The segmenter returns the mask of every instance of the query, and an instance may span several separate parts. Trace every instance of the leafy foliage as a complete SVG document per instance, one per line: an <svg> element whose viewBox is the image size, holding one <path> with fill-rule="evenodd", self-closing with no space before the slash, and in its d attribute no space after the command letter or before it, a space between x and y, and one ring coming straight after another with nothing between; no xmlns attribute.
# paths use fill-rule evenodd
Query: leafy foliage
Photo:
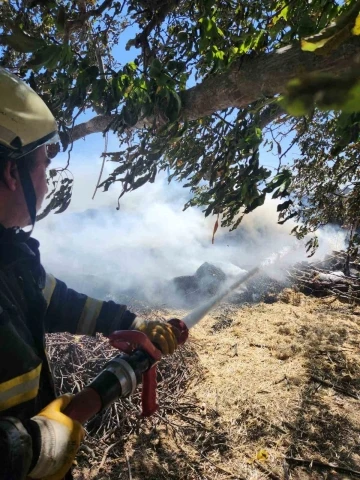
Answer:
<svg viewBox="0 0 360 480"><path fill-rule="evenodd" d="M54 213L58 214L64 212L68 207L71 201L72 190L73 184L73 178L69 178L66 170L58 169L51 169L49 175L48 182L51 186L51 190L47 197L50 201L44 210L37 217L38 221L45 217L53 210L55 211Z"/></svg>
<svg viewBox="0 0 360 480"><path fill-rule="evenodd" d="M282 103L288 112L295 116L301 116L309 114L314 110L315 104L319 109L327 111L332 110L350 113L360 111L360 90L359 73L358 69L355 69L348 74L340 77L327 74L308 75L301 78L292 80L288 85L286 98Z"/></svg>
<svg viewBox="0 0 360 480"><path fill-rule="evenodd" d="M360 123L360 114L318 113L309 122L304 119L296 125L299 141L300 154L294 161L294 169L296 173L292 178L290 189L291 203L284 205L285 207L280 213L281 219L294 218L300 223L294 228L293 232L300 240L307 235L315 232L321 227L329 224L338 225L349 230L349 246L353 253L357 251L359 240L356 232L359 226L360 178L359 141ZM308 243L308 250L313 252L318 244L317 238L313 237Z"/></svg>
<svg viewBox="0 0 360 480"><path fill-rule="evenodd" d="M360 19L358 2L351 2L346 5L343 12L334 22L314 36L307 38L303 38L301 41L302 50L312 52L316 51L317 54L323 54L328 53L351 35L359 35L359 25Z"/></svg>
<svg viewBox="0 0 360 480"><path fill-rule="evenodd" d="M222 78L235 69L245 69L260 56L269 55L283 47L298 44L311 55L329 55L348 38L359 33L360 1L314 0L246 0L239 2L235 0L127 0L123 2L111 0L8 0L0 3L0 64L25 78L47 103L58 120L62 145L65 151L72 142L74 127L80 114L90 110L109 119L106 131L114 131L119 136L120 150L106 154L107 160L114 162L114 171L100 186L106 190L115 182L121 182L124 193L154 181L158 172L165 169L171 179L185 181L193 195L185 207L202 206L206 215L220 215L222 225L236 229L244 215L263 204L268 194L279 200L280 221L295 217L305 223L295 232L299 237L331 220L329 199L340 209L340 201L328 196L332 190L341 188L343 180L339 172L347 171L345 183L356 177L350 164L355 158L358 134L357 112L359 108L358 72L355 68L336 80L331 73L304 75L299 65L299 75L289 84L287 92L260 93L257 100L241 108L237 105L216 109L209 115L184 115L188 90L195 82L202 83L213 77ZM279 137L290 127L297 133L293 144L300 147L301 155L292 169L279 167L275 175L260 163L261 145L276 149L280 159L284 157L280 141L270 138L274 127ZM70 201L71 189L65 178L47 210L56 209L62 211ZM133 60L124 64L119 53L123 47L133 54ZM349 206L344 219L355 222L355 208ZM329 215L315 220L324 205L329 205ZM335 114L317 113L317 108L344 112ZM233 82L229 76L229 90ZM212 98L206 100L211 106Z"/></svg>

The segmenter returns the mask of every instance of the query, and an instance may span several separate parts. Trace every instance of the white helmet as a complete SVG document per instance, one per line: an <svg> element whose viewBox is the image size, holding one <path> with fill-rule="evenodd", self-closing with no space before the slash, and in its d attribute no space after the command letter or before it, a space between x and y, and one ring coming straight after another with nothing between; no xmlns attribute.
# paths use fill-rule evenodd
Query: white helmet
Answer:
<svg viewBox="0 0 360 480"><path fill-rule="evenodd" d="M21 79L4 69L0 67L0 158L13 159L17 161L17 167L22 185L32 225L34 226L36 218L36 196L31 177L26 163L17 160L45 144L54 142L57 138L57 125L54 117L49 109L40 97Z"/></svg>
<svg viewBox="0 0 360 480"><path fill-rule="evenodd" d="M16 159L21 157L50 141L54 141L57 136L57 125L54 117L49 109L40 97L21 79L4 69L0 67L0 155L5 154L7 158L12 158Z"/></svg>

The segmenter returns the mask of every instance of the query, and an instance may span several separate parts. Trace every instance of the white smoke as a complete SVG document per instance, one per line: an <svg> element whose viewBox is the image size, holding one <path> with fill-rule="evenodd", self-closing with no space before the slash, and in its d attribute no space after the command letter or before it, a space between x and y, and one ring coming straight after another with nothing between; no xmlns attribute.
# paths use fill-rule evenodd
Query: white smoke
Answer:
<svg viewBox="0 0 360 480"><path fill-rule="evenodd" d="M287 247L291 249L288 259L290 263L306 259L305 249L289 233L294 226L291 222L282 226L277 224L276 202L269 201L246 218L234 233L220 227L215 236L215 245L211 243L212 233L216 217L205 218L200 209L191 208L183 212L183 206L189 197L189 192L176 182L169 184L165 175L160 176L154 184L149 184L138 190L125 195L121 200L120 212L116 210L117 198L120 192L120 186L111 188L107 193L97 192L95 200L91 200L98 173L99 161L92 167L73 168L75 179L73 201L68 210L62 214L49 216L37 224L34 235L41 243L42 260L46 269L78 290L99 297L131 290L152 300L156 286L177 276L192 275L203 262L210 262L222 268L225 274L233 276L258 264L271 255ZM342 247L344 234L332 232L324 233L317 258L334 249Z"/></svg>

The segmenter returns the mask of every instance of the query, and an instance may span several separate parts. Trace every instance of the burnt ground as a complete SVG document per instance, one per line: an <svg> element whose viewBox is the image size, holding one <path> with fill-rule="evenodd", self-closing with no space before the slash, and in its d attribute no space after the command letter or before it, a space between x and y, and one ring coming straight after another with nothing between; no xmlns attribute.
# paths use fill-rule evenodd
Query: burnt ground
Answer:
<svg viewBox="0 0 360 480"><path fill-rule="evenodd" d="M79 479L181 480L270 479L346 479L360 477L360 309L329 299L317 299L286 289L273 304L260 303L246 306L230 304L221 305L192 329L188 345L171 358L162 360L159 388L160 412L148 420L139 418L139 396L117 404L87 425L87 439L78 456L75 477ZM50 352L54 362L55 373L64 391L79 389L113 353L103 339L72 338L62 335L49 336ZM150 316L181 317L187 312L160 309L147 312Z"/></svg>

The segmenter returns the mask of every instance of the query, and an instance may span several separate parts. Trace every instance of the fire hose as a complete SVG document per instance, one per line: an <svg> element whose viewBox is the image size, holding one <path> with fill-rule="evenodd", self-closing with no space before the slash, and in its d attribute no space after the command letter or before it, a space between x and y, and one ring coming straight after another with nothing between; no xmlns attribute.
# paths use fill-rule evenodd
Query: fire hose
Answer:
<svg viewBox="0 0 360 480"><path fill-rule="evenodd" d="M146 417L150 416L157 411L158 407L156 400L156 366L161 358L161 353L145 334L137 331L131 330L127 331L116 331L109 336L110 344L123 352L114 357L91 383L83 390L76 394L64 412L69 417L83 424L119 398L125 398L131 395L139 384L142 383L142 416ZM254 268L233 283L209 301L196 308L181 320L173 319L168 322L172 326L179 346L185 343L188 337L188 330L206 315L218 303L259 271L259 268Z"/></svg>
<svg viewBox="0 0 360 480"><path fill-rule="evenodd" d="M161 357L161 353L145 334L137 331L114 331L109 337L110 344L123 352L113 358L93 381L82 391L76 394L64 412L69 417L83 424L88 420L119 398L125 398L133 394L137 386L142 382L142 416L147 417L155 413L158 408L156 401L156 366ZM183 321L176 319L168 321L172 326L179 345L183 344L188 339L188 329Z"/></svg>

